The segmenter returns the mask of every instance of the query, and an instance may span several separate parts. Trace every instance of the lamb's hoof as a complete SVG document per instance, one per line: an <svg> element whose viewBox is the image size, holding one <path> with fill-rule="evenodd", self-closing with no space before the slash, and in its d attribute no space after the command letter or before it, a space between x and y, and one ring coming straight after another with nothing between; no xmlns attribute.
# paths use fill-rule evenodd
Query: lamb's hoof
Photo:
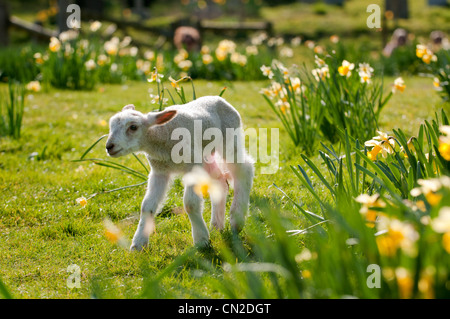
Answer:
<svg viewBox="0 0 450 319"><path fill-rule="evenodd" d="M142 239L140 240L133 240L133 241L130 247L130 251L141 251L148 246L148 240Z"/></svg>
<svg viewBox="0 0 450 319"><path fill-rule="evenodd" d="M194 242L194 246L199 250L202 251L207 250L213 247L212 246L210 239L202 241L195 243Z"/></svg>

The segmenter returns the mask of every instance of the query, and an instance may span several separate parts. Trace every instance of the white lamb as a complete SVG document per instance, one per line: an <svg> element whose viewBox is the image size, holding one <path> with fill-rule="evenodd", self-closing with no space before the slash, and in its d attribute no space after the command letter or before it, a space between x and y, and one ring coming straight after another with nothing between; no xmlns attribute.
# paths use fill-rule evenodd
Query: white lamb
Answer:
<svg viewBox="0 0 450 319"><path fill-rule="evenodd" d="M149 162L151 169L149 176L148 187L141 208L140 220L131 245L131 250L140 250L148 244L149 236L154 226L154 218L160 211L170 183L174 176L192 171L195 166L202 166L209 175L220 183L224 195L219 202L210 201L212 205L211 226L220 230L224 228L225 219L226 197L228 190L227 176L233 179L234 195L230 211L230 223L233 231L239 231L243 226L245 215L248 209L250 192L252 185L254 173L253 160L246 153L241 119L239 113L227 102L223 98L216 96L207 96L183 105L173 105L160 112L151 112L146 114L136 111L134 105L128 105L110 119L110 131L106 145L107 154L112 157L118 157L134 152L141 152L145 154ZM203 134L206 130L211 129L221 132L222 147L209 151L210 154L202 154L200 163L193 161L174 161L172 149L180 141L173 138L173 131L181 128L188 131L194 140L187 143L192 155L199 157L194 153L199 150L194 148L195 144L200 145L203 152L210 141L203 139ZM190 219L194 244L201 246L209 244L209 232L202 215L203 205L203 198L194 191L194 185L185 185L184 196L184 207ZM229 173L225 173L214 160L217 154L223 159L223 164ZM201 120L201 142L198 134L193 131ZM227 128L233 130L235 134L228 134Z"/></svg>

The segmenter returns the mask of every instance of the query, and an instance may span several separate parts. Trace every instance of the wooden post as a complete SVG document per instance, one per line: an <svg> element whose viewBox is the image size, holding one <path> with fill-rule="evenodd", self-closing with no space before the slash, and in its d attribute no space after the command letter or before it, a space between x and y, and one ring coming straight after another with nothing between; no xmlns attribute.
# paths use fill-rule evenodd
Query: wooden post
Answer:
<svg viewBox="0 0 450 319"><path fill-rule="evenodd" d="M9 42L9 36L8 32L9 24L9 11L7 5L7 4L2 1L0 3L0 46L7 46Z"/></svg>
<svg viewBox="0 0 450 319"><path fill-rule="evenodd" d="M385 11L389 11L393 12L394 16L394 19L407 19L409 18L408 5L408 0L386 0L385 3Z"/></svg>

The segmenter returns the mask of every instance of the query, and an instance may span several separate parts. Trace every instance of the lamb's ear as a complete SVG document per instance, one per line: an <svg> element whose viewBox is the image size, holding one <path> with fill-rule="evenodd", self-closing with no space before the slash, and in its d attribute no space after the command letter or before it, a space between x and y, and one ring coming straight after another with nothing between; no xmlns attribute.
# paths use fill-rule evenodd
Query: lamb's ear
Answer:
<svg viewBox="0 0 450 319"><path fill-rule="evenodd" d="M154 124L159 125L165 124L166 123L170 121L176 116L177 112L176 110L168 110L166 111L158 112L155 117L155 121Z"/></svg>
<svg viewBox="0 0 450 319"><path fill-rule="evenodd" d="M129 104L125 106L124 106L122 110L122 111L129 110L135 110L135 106L133 104Z"/></svg>

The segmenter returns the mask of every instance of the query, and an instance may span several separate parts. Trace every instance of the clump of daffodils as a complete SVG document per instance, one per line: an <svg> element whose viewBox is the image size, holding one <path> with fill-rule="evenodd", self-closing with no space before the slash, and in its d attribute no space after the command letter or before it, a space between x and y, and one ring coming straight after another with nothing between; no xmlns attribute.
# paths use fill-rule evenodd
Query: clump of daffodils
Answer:
<svg viewBox="0 0 450 319"><path fill-rule="evenodd" d="M421 60L427 64L430 64L431 62L435 62L437 61L437 57L427 46L420 44L419 43L416 47L416 56L421 59L423 59Z"/></svg>

